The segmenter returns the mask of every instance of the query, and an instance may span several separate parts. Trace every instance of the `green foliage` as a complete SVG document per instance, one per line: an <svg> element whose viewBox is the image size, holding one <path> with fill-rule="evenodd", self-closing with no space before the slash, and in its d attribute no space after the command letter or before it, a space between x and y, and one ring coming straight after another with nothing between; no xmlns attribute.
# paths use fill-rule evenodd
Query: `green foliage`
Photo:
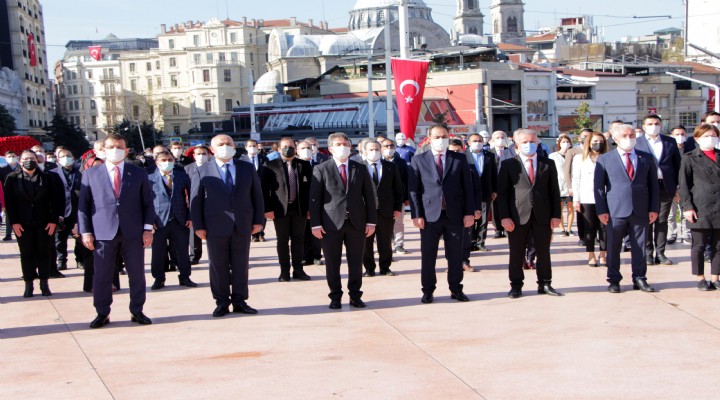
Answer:
<svg viewBox="0 0 720 400"><path fill-rule="evenodd" d="M67 119L57 114L53 119L50 126L43 128L47 133L46 133L53 141L55 146L63 146L70 150L74 157L78 158L83 155L86 151L90 149L90 145L86 137L85 132L78 127L70 123Z"/></svg>
<svg viewBox="0 0 720 400"><path fill-rule="evenodd" d="M577 116L575 120L576 126L575 133L579 133L582 129L586 128L590 128L594 125L590 117L591 109L589 103L582 101L576 111Z"/></svg>
<svg viewBox="0 0 720 400"><path fill-rule="evenodd" d="M0 137L12 136L16 134L15 131L17 129L15 119L3 105L0 105Z"/></svg>
<svg viewBox="0 0 720 400"><path fill-rule="evenodd" d="M433 123L442 124L446 124L447 122L447 117L448 111L444 111L446 112L435 114L432 119Z"/></svg>
<svg viewBox="0 0 720 400"><path fill-rule="evenodd" d="M128 142L128 148L134 149L137 154L141 154L144 150L142 144L143 144L138 133L138 124L134 122L123 119L122 121L114 125L110 130L114 133L120 134L126 137ZM162 142L162 132L156 129L152 123L141 122L140 127L146 149Z"/></svg>
<svg viewBox="0 0 720 400"><path fill-rule="evenodd" d="M684 45L685 43L683 37L678 37L673 40L670 46L666 49L662 51L662 62L680 62L685 60L684 53Z"/></svg>

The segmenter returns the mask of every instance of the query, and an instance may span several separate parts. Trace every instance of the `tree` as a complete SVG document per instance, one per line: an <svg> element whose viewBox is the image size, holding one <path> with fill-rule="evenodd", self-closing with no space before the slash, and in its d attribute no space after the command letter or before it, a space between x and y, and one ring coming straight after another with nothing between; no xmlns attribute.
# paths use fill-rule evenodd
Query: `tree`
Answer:
<svg viewBox="0 0 720 400"><path fill-rule="evenodd" d="M590 128L593 126L593 122L590 117L591 109L589 103L583 101L576 110L577 116L575 120L576 126L575 132L579 134L582 129L586 128Z"/></svg>
<svg viewBox="0 0 720 400"><path fill-rule="evenodd" d="M0 105L0 137L12 136L16 134L15 131L17 129L15 119L9 112L5 106Z"/></svg>
<svg viewBox="0 0 720 400"><path fill-rule="evenodd" d="M144 121L140 124L143 140L141 141L138 131L138 124L125 119L122 120L122 121L114 125L111 130L113 133L120 134L126 137L129 149L134 149L137 154L144 152L143 143L144 142L145 147L152 147L162 142L162 132L156 129L152 123L148 123Z"/></svg>
<svg viewBox="0 0 720 400"><path fill-rule="evenodd" d="M90 145L86 137L85 132L76 126L70 123L67 119L60 115L56 115L53 119L50 126L43 128L54 142L55 146L63 146L72 152L73 156L78 158L83 155L86 151L90 149Z"/></svg>
<svg viewBox="0 0 720 400"><path fill-rule="evenodd" d="M662 62L680 62L685 60L684 53L684 47L685 43L683 37L676 37L672 42L670 46L662 51Z"/></svg>
<svg viewBox="0 0 720 400"><path fill-rule="evenodd" d="M446 124L447 122L447 115L449 111L444 111L446 112L438 113L433 115L432 122L438 124Z"/></svg>

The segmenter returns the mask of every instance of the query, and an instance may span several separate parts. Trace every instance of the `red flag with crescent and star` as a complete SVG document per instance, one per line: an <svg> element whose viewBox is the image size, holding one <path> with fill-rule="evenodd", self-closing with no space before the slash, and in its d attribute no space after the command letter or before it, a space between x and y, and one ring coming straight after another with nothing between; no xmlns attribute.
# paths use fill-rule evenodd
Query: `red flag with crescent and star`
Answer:
<svg viewBox="0 0 720 400"><path fill-rule="evenodd" d="M89 46L88 49L90 53L90 55L94 60L99 61L101 60L101 46Z"/></svg>
<svg viewBox="0 0 720 400"><path fill-rule="evenodd" d="M414 139L418 119L422 104L429 63L428 61L418 60L400 59L392 58L391 63L395 86L396 98L400 123L400 130L410 139Z"/></svg>
<svg viewBox="0 0 720 400"><path fill-rule="evenodd" d="M37 66L37 58L35 42L34 35L30 32L27 37L28 45L29 60L29 64L32 68L33 67Z"/></svg>

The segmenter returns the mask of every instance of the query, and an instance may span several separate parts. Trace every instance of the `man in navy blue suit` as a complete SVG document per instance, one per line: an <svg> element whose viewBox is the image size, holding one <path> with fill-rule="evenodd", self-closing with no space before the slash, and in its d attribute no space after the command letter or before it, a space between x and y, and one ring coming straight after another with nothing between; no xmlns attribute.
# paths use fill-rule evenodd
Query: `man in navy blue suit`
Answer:
<svg viewBox="0 0 720 400"><path fill-rule="evenodd" d="M207 242L210 268L210 287L217 306L212 317L222 317L228 313L230 304L233 304L233 313L255 314L258 312L246 303L248 297L248 269L251 235L260 232L264 219L264 206L260 179L252 163L233 160L235 153L235 144L229 135L217 135L211 140L212 148L215 158L197 169L197 173L193 174L191 184L191 213L196 235Z"/></svg>
<svg viewBox="0 0 720 400"><path fill-rule="evenodd" d="M151 272L155 281L150 289L155 290L162 289L165 285L165 259L168 252L169 242L175 245L170 247L170 251L175 252L179 273L179 285L189 287L198 287L190 278L191 272L191 266L188 252L190 228L192 224L190 217L188 200L190 193L191 182L189 176L181 169L176 169L174 156L169 151L162 151L154 157L158 168L148 177L152 188L154 206L156 210L155 231L152 247Z"/></svg>
<svg viewBox="0 0 720 400"><path fill-rule="evenodd" d="M122 253L130 284L130 311L132 315L131 321L144 325L153 323L143 312L143 306L145 302L144 247L149 247L153 240L153 226L155 215L151 190L146 170L124 162L128 152L126 137L112 133L104 141L106 160L104 165L89 169L83 175L78 210L79 228L84 246L94 252L95 270L93 285L94 305L98 315L91 323L90 328L99 328L109 323L112 300L112 282L117 256Z"/></svg>
<svg viewBox="0 0 720 400"><path fill-rule="evenodd" d="M659 204L659 192L656 166L653 155L635 149L636 141L636 132L632 126L624 124L614 126L612 133L617 149L601 155L597 161L594 178L595 201L598 217L603 224L607 226L607 275L609 284L608 291L614 293L621 293L619 284L622 279L620 271L620 254L624 235L628 232L630 237L633 289L649 292L655 291L646 281L645 241L648 223L652 224L658 218Z"/></svg>
<svg viewBox="0 0 720 400"><path fill-rule="evenodd" d="M444 237L444 244L448 266L448 281L452 299L465 302L470 300L463 292L463 243L464 229L474 225L474 214L475 210L473 184L468 162L465 155L448 151L449 135L447 127L441 124L431 126L430 133L431 142L430 150L414 156L411 162L408 183L413 224L421 230L421 277L423 294L421 303L432 303L437 281L435 268L440 237Z"/></svg>

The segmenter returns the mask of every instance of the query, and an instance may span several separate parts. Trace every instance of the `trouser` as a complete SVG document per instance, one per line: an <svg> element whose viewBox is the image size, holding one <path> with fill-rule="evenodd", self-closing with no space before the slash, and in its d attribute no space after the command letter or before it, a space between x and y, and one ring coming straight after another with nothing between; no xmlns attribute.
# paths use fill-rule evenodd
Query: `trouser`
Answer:
<svg viewBox="0 0 720 400"><path fill-rule="evenodd" d="M363 292L361 291L362 283L362 267L365 238L365 229L356 229L347 218L342 227L336 231L331 231L327 230L322 240L323 252L325 256L325 262L327 282L330 290L329 298L333 300L340 300L343 294L340 270L342 258L342 251L343 245L345 246L346 258L348 266L348 291L351 299L361 299Z"/></svg>
<svg viewBox="0 0 720 400"><path fill-rule="evenodd" d="M308 220L306 222L305 226L304 241L304 259L307 264L312 264L316 260L320 260L322 257L322 249L321 240L312 235L312 230Z"/></svg>
<svg viewBox="0 0 720 400"><path fill-rule="evenodd" d="M56 266L62 264L67 264L68 258L68 247L67 242L70 237L71 231L75 223L75 221L65 220L66 225L65 229L55 231L54 241L56 253L56 257L54 258L57 262ZM74 246L75 260L80 262L81 258L78 256L79 248L83 246L79 237L74 240ZM51 262L55 263L52 259Z"/></svg>
<svg viewBox="0 0 720 400"><path fill-rule="evenodd" d="M393 233L393 240L395 248L400 247L404 247L404 241L405 231L404 218L405 214L404 209L399 218L394 220Z"/></svg>
<svg viewBox="0 0 720 400"><path fill-rule="evenodd" d="M231 304L242 304L249 298L248 283L248 275L251 234L240 234L235 228L232 233L227 236L210 236L206 239L209 259L210 284L212 293L217 306L227 307Z"/></svg>
<svg viewBox="0 0 720 400"><path fill-rule="evenodd" d="M142 237L131 239L124 238L119 232L112 240L95 240L93 292L94 304L98 314L109 315L113 301L112 290L112 283L115 272L118 255L122 255L129 281L130 291L130 303L129 307L131 314L142 312L146 297L146 285L144 269L144 250Z"/></svg>
<svg viewBox="0 0 720 400"><path fill-rule="evenodd" d="M712 275L720 275L720 229L691 229L690 233L692 238L691 257L691 266L693 275L704 275L704 255L706 243L710 243L710 266Z"/></svg>
<svg viewBox="0 0 720 400"><path fill-rule="evenodd" d="M475 244L480 245L484 245L487 236L488 220L488 216L492 202L482 202L481 209L481 218L475 220L474 226L472 228L471 237L471 241Z"/></svg>
<svg viewBox="0 0 720 400"><path fill-rule="evenodd" d="M660 207L658 216L656 220L653 224L648 224L646 247L646 257L652 257L654 249L655 255L664 255L667 241L668 227L668 218L674 197L674 193L668 193L665 189L662 180L659 181L659 193Z"/></svg>
<svg viewBox="0 0 720 400"><path fill-rule="evenodd" d="M267 219L263 218L262 227L262 228L258 233L252 234L252 238L257 238L255 239L264 238L265 234L265 232L264 231L267 223Z"/></svg>
<svg viewBox="0 0 720 400"><path fill-rule="evenodd" d="M375 232L370 237L366 237L363 263L366 271L374 271L376 267L374 256L374 244L376 240L379 257L379 268L380 272L386 272L390 269L392 262L392 237L395 221L392 217L387 217L382 215L378 212Z"/></svg>
<svg viewBox="0 0 720 400"><path fill-rule="evenodd" d="M670 210L668 217L668 237L682 239L687 239L691 236L687 227L687 221L684 217L682 208L679 203L673 201ZM677 222L678 214L680 219L680 223Z"/></svg>
<svg viewBox="0 0 720 400"><path fill-rule="evenodd" d="M17 236L17 240L20 253L20 259L23 277L23 280L27 282L39 277L39 279L44 280L49 279L50 267L49 249L52 242L50 237L45 229L46 224L42 224L36 226L22 225L23 231L21 236Z"/></svg>
<svg viewBox="0 0 720 400"><path fill-rule="evenodd" d="M508 240L510 252L509 259L509 277L512 288L522 288L524 283L523 261L525 261L526 253L530 253L529 249L533 249L532 257L537 256L536 272L538 284L550 284L552 280L552 273L550 255L550 245L552 237L552 230L549 223L539 223L535 218L534 213L532 213L527 223L523 225L517 224L512 232L508 232Z"/></svg>
<svg viewBox="0 0 720 400"><path fill-rule="evenodd" d="M623 277L620 271L620 255L622 248L624 235L628 234L630 239L632 272L632 276L633 280L637 278L646 279L647 266L644 252L647 226L647 214L641 215L632 214L626 218L616 218L610 217L607 227L607 281L613 283L619 283Z"/></svg>
<svg viewBox="0 0 720 400"><path fill-rule="evenodd" d="M94 266L94 252L81 245L76 252L79 261L83 263L84 267L83 272L83 291L88 292L93 292ZM116 263L116 268L114 269L113 280L113 286L120 288L119 270Z"/></svg>
<svg viewBox="0 0 720 400"><path fill-rule="evenodd" d="M190 234L189 243L191 244L189 258L190 256L191 261L196 263L199 262L202 257L202 241L195 233L194 228L190 228Z"/></svg>
<svg viewBox="0 0 720 400"><path fill-rule="evenodd" d="M581 210L585 228L585 246L587 252L594 252L595 246L595 238L598 237L599 247L599 251L606 251L606 227L599 220L596 210L595 204L581 204Z"/></svg>
<svg viewBox="0 0 720 400"><path fill-rule="evenodd" d="M182 279L187 278L191 275L191 267L189 254L184 250L188 248L189 234L189 228L183 224L174 219L167 222L164 227L158 227L155 232L153 237L151 263L151 270L153 278L165 281L165 270L164 265L165 261L165 257L169 252L175 255L180 278Z"/></svg>
<svg viewBox="0 0 720 400"><path fill-rule="evenodd" d="M454 293L462 291L463 269L463 247L465 228L462 221L451 221L448 217L446 211L442 211L437 221L432 222L426 221L425 228L420 231L421 239L421 280L423 293L432 294L436 288L437 281L436 270L437 255L440 238L443 237L446 257L448 264L447 278L450 291Z"/></svg>
<svg viewBox="0 0 720 400"><path fill-rule="evenodd" d="M275 228L277 240L276 247L278 255L278 260L283 273L289 272L291 265L294 271L299 271L303 270L304 233L307 220L306 216L301 213L297 204L290 204L286 215L282 217L276 217L273 221Z"/></svg>
<svg viewBox="0 0 720 400"><path fill-rule="evenodd" d="M493 223L495 227L496 231L496 233L502 233L504 232L504 228L502 226L499 215L498 206L498 199L496 198L497 199L493 202L492 215Z"/></svg>
<svg viewBox="0 0 720 400"><path fill-rule="evenodd" d="M577 229L578 237L581 238L585 238L586 236L586 230L585 221L583 217L581 212L576 212L576 216L575 220L576 220Z"/></svg>

